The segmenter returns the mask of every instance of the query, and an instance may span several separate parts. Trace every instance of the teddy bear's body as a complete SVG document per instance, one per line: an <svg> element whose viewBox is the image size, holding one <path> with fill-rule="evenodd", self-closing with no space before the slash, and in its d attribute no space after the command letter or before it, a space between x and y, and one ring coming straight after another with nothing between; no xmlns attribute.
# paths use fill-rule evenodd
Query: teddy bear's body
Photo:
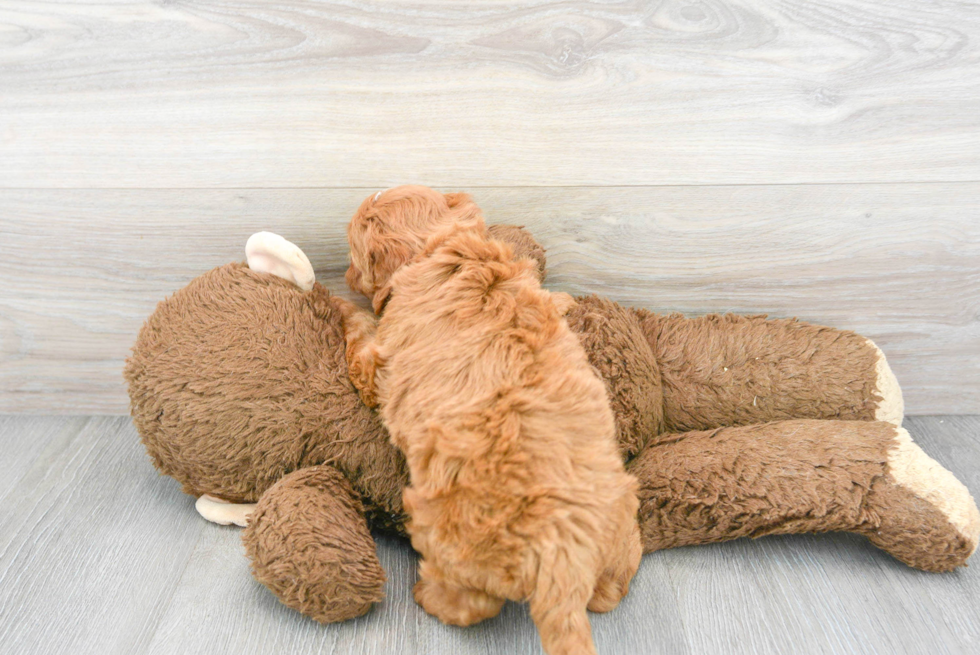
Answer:
<svg viewBox="0 0 980 655"><path fill-rule="evenodd" d="M322 285L302 294L282 279L254 272L243 264L229 264L204 274L159 306L147 322L127 367L136 425L157 469L181 482L186 493L196 496L210 494L232 502L255 502L286 473L328 462L347 476L381 525L401 525L401 492L409 477L401 453L390 442L378 414L360 403L346 374L341 320ZM874 420L879 401L874 384L875 350L859 335L797 322L728 315L693 319L626 308L594 296L580 298L565 316L609 390L622 456L628 461L665 433L762 423L788 418ZM788 352L776 352L771 345L778 340ZM700 347L698 339L710 340L711 349ZM819 404L811 401L815 392L824 398ZM848 362L849 377L839 362Z"/></svg>
<svg viewBox="0 0 980 655"><path fill-rule="evenodd" d="M609 390L622 457L641 485L639 520L646 550L781 532L849 530L861 533L906 563L930 570L947 570L964 563L977 545L980 517L965 487L916 447L901 428L901 394L878 348L859 335L793 321L715 315L692 319L626 308L596 297L579 298L565 316ZM409 481L404 458L392 444L377 414L363 405L347 375L341 322L326 290L317 283L307 292L290 282L238 263L209 271L159 305L142 330L126 367L134 420L155 465L193 495L208 494L232 502L259 502L243 536L255 575L285 603L321 621L339 621L362 613L382 597L384 577L370 534L372 527L403 531L402 491ZM535 256L540 250L525 233L503 231L518 251Z"/></svg>

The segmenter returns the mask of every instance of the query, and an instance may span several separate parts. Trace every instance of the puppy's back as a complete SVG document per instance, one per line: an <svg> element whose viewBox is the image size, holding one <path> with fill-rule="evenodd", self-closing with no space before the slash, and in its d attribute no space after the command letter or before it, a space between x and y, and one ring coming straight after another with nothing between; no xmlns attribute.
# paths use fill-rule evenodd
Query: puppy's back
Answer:
<svg viewBox="0 0 980 655"><path fill-rule="evenodd" d="M602 506L624 493L618 478L625 475L615 441L614 421L605 387L590 366L582 346L559 315L549 293L541 289L531 261L513 261L509 246L468 230L451 235L424 258L400 270L392 280L393 294L386 311L385 344L391 344L381 385L387 388L384 417L397 444L414 452L413 483L419 493L425 493L414 469L429 469L425 482L441 494L461 480L470 485L487 485L495 496L503 491L520 495L532 490L540 494L590 492L587 504ZM438 472L447 477L438 481L432 476Z"/></svg>
<svg viewBox="0 0 980 655"><path fill-rule="evenodd" d="M613 416L604 385L589 364L583 348L560 315L548 292L541 289L530 261L512 261L508 246L465 230L447 238L423 257L399 270L392 279L392 294L382 322L386 362L379 386L385 401L382 411L394 442L406 453L413 481L405 496L414 546L427 558L452 571L460 583L501 598L531 600L532 612L547 652L593 652L586 609L604 576L624 590L637 567L640 550L636 519L635 481L625 473L617 450Z"/></svg>

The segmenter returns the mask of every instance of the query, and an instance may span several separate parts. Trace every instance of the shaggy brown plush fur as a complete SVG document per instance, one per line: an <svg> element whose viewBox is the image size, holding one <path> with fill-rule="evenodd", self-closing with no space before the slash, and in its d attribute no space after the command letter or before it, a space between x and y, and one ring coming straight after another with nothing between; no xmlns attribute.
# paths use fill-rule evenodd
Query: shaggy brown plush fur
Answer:
<svg viewBox="0 0 980 655"><path fill-rule="evenodd" d="M381 600L386 576L375 554L375 549L362 506L347 477L329 465L320 465L297 470L284 477L262 495L243 540L257 580L274 590L283 603L321 622L332 622L363 614L372 604Z"/></svg>
<svg viewBox="0 0 980 655"><path fill-rule="evenodd" d="M464 197L449 204L441 194L399 188L367 200L349 226L352 264L347 279L385 310L375 330L352 304L343 309L348 341L348 367L366 402L376 399L393 442L405 453L412 479L403 496L413 545L423 558L414 597L427 611L449 624L468 625L498 614L504 600L528 601L546 653L594 653L586 608L608 612L625 594L641 558L634 480L626 475L617 450L614 421L605 388L548 292L541 289L530 260L515 260L509 246L486 237L482 220Z"/></svg>
<svg viewBox="0 0 980 655"><path fill-rule="evenodd" d="M615 417L618 443L623 460L627 461L641 452L663 431L663 398L659 366L639 324L630 309L624 308L613 302L596 296L576 298L576 303L566 312L565 318L571 330L577 334L591 364L605 381Z"/></svg>
<svg viewBox="0 0 980 655"><path fill-rule="evenodd" d="M158 306L141 331L125 369L134 421L156 468L182 483L185 492L197 496L207 493L234 502L253 502L288 472L326 462L334 463L383 522L400 516L402 490L408 479L400 453L392 445L376 414L362 405L346 373L341 319L320 284L306 294L278 277L253 272L242 264L229 264L204 274Z"/></svg>
<svg viewBox="0 0 980 655"><path fill-rule="evenodd" d="M663 390L664 428L670 432L762 423L775 420L799 418L874 420L878 397L875 385L876 351L866 338L854 333L792 320L771 320L764 316L716 315L688 318L678 314L661 315L634 309L660 368Z"/></svg>
<svg viewBox="0 0 980 655"><path fill-rule="evenodd" d="M640 517L646 551L746 537L805 532L850 531L865 535L874 543L908 565L930 571L948 571L962 564L976 545L967 542L944 515L933 506L896 482L887 463L889 450L895 447L898 427L884 422L794 420L750 426L661 435L656 444L631 462L627 469L642 481Z"/></svg>
<svg viewBox="0 0 980 655"><path fill-rule="evenodd" d="M781 532L848 530L867 535L875 544L912 566L941 571L965 564L976 543L951 525L936 503L898 484L882 448L895 448L893 425L868 421L772 421L789 416L796 419L869 418L867 407L878 399L868 362L874 349L849 333L793 322L733 317L686 319L624 308L593 296L580 299L565 316L609 390L622 454L640 483L640 522L645 550ZM141 331L126 368L134 422L155 465L194 495L209 493L235 502L260 500L243 536L256 576L287 605L323 621L345 620L364 612L378 599L381 582L373 543L364 537L365 516L358 514L357 501L365 507L367 526L402 528L401 493L409 478L404 458L390 442L377 414L364 407L348 379L339 317L321 286L307 293L279 279L233 263L205 274L161 303ZM730 330L744 321L752 324L754 346L737 359L739 337ZM719 428L742 421L764 424L682 434L687 427ZM541 252L530 238L514 244L515 252ZM791 369L811 380L813 387L795 384ZM845 380L828 391L821 379ZM808 372L813 361L822 361L819 376ZM832 405L822 399L847 387ZM724 412L711 406L712 398L724 399ZM525 235L512 227L493 235ZM820 340L817 350L806 348L811 336ZM823 350L844 347L831 358ZM698 366L687 365L685 357L697 358ZM351 585L347 570L358 573Z"/></svg>

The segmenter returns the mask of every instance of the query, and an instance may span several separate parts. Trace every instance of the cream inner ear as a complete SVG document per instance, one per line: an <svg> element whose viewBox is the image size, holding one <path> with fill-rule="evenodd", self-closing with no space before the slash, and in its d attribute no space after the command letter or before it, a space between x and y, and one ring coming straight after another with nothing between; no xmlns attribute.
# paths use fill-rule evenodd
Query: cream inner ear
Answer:
<svg viewBox="0 0 980 655"><path fill-rule="evenodd" d="M247 241L245 251L249 268L258 272L270 273L295 284L304 291L312 289L315 282L315 276L312 265L301 249L279 235L269 232L260 232L252 235Z"/></svg>

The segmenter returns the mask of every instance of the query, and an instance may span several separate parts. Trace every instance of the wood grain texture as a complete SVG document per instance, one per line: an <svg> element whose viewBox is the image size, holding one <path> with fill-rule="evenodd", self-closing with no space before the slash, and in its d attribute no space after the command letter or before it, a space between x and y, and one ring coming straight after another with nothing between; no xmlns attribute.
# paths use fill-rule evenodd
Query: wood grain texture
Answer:
<svg viewBox="0 0 980 655"><path fill-rule="evenodd" d="M0 417L0 445L23 455L0 461L6 479L16 479L15 487L0 489L0 638L4 651L24 655L167 653L249 655L263 653L342 653L351 655L540 654L538 638L525 606L508 603L499 617L469 629L449 628L423 613L411 598L417 558L405 540L379 537L379 557L388 574L387 599L361 619L323 627L282 606L250 576L238 529L205 524L172 480L156 476L128 418L38 417ZM976 565L943 575L911 570L854 535L830 534L769 537L663 551L646 556L624 602L610 614L590 616L597 645L602 654L652 653L726 655L965 654L980 650L980 569ZM980 417L912 417L905 425L919 444L978 494L980 490Z"/></svg>
<svg viewBox="0 0 980 655"><path fill-rule="evenodd" d="M909 413L980 413L980 183L961 184L608 188L499 188L474 191L490 222L525 224L549 250L549 287L578 294L599 293L621 302L658 311L767 313L855 330L875 340L886 353L904 389ZM310 256L321 282L334 291L345 292L342 274L346 266L345 225L366 191L335 190L0 190L0 412L125 413L128 407L120 371L138 330L157 302L211 267L242 259L245 240L253 232L267 228L295 241Z"/></svg>
<svg viewBox="0 0 980 655"><path fill-rule="evenodd" d="M10 479L17 484L3 487L0 516L0 642L7 653L112 653L141 652L178 584L203 526L193 510L193 500L179 493L179 484L156 475L129 421L117 418L93 418L7 417L0 426L0 442L6 454L8 448L33 454Z"/></svg>
<svg viewBox="0 0 980 655"><path fill-rule="evenodd" d="M745 0L573 2L318 1L310 0L91 3L1 0L0 19L0 187L382 187L409 181L456 186L958 181L980 180L980 4L967 1L792 0L773 4Z"/></svg>

